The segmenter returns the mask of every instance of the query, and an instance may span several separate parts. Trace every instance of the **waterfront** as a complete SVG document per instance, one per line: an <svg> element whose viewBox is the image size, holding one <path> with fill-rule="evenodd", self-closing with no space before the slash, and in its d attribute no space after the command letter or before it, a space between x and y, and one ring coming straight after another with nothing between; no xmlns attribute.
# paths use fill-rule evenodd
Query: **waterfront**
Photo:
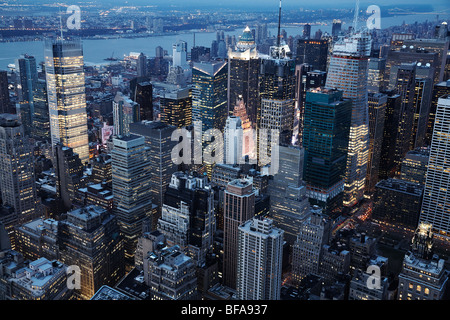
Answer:
<svg viewBox="0 0 450 320"><path fill-rule="evenodd" d="M193 46L194 40L194 31L173 35L169 35L129 38L95 39L83 39L84 60L86 65L95 65L109 63L103 59L113 56L117 58L122 58L132 52L142 52L152 58L155 54L155 48L160 46L171 55L171 49L173 44L179 40L187 41L189 50ZM27 42L4 42L0 43L0 70L6 70L9 64L13 64L18 57L18 53L31 55L35 56L37 61L39 62L44 60L44 41L29 41ZM408 24L410 23L436 20L436 13L430 14L422 14L399 16L382 18L381 28L385 28L396 25L400 25L404 22ZM195 32L195 45L210 47L212 42L216 37L216 32ZM302 25L296 26L283 26L282 28L286 30L288 36L295 36L302 33ZM331 23L328 22L321 25L313 25L311 32L312 36L319 29L323 32L331 33ZM225 35L236 36L237 40L245 26L244 24L242 28L238 28L232 31L225 32ZM450 13L439 14L440 19L450 19ZM272 36L278 31L273 27L267 28ZM343 28L347 28L351 23L348 21L343 21Z"/></svg>

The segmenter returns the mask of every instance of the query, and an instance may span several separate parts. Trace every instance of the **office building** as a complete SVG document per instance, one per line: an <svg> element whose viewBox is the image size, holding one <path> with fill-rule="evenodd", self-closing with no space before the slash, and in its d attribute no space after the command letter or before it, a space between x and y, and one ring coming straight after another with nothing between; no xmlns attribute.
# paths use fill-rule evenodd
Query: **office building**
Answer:
<svg viewBox="0 0 450 320"><path fill-rule="evenodd" d="M304 127L303 132L303 146L305 150L304 179L307 185L307 195L311 203L319 205L324 209L324 213L332 215L332 213L339 209L343 202L344 181L347 159L348 145L351 120L351 114L352 104L350 100L343 98L343 92L338 90L322 88L310 89L306 94Z"/></svg>
<svg viewBox="0 0 450 320"><path fill-rule="evenodd" d="M274 227L271 219L256 217L247 221L238 228L237 269L237 289L239 300L280 300L281 282L282 271L283 239L283 231Z"/></svg>
<svg viewBox="0 0 450 320"><path fill-rule="evenodd" d="M252 218L255 214L255 192L253 188L253 184L247 179L237 179L228 183L224 192L224 227L223 250L223 283L227 286L236 289L237 282L238 242L238 227L243 223Z"/></svg>
<svg viewBox="0 0 450 320"><path fill-rule="evenodd" d="M158 231L165 235L166 241L169 246L177 245L199 266L205 263L207 255L212 252L213 246L213 237L216 229L214 203L214 192L207 180L206 176L201 176L189 175L181 172L177 172L172 175L170 184L166 190L161 216L158 221Z"/></svg>
<svg viewBox="0 0 450 320"><path fill-rule="evenodd" d="M37 84L38 78L36 64L36 60L33 56L25 55L21 55L16 61L16 67L18 72L16 82L17 80L18 102L16 109L21 121L24 125L26 136L31 134L34 121L34 97L37 92Z"/></svg>
<svg viewBox="0 0 450 320"><path fill-rule="evenodd" d="M134 265L134 255L138 239L141 235L144 227L151 221L152 208L149 173L150 167L148 161L148 149L146 146L144 137L135 135L131 135L120 138L117 137L113 138L113 149L111 153L112 165L112 189L114 197L114 214L117 218L121 233L123 233L126 264L129 267Z"/></svg>
<svg viewBox="0 0 450 320"><path fill-rule="evenodd" d="M7 292L5 300L25 300L29 301L46 300L69 300L72 295L72 290L67 287L67 271L68 266L57 260L49 260L45 258L40 258L23 265L7 275L3 283L0 283L0 287L5 285L4 291Z"/></svg>
<svg viewBox="0 0 450 320"><path fill-rule="evenodd" d="M408 152L402 162L401 167L401 174L400 178L404 181L407 181L423 185L425 185L427 169L430 155L430 148L415 148L417 149Z"/></svg>
<svg viewBox="0 0 450 320"><path fill-rule="evenodd" d="M332 31L331 33L333 37L336 37L340 35L342 26L342 21L337 19L333 19L332 26Z"/></svg>
<svg viewBox="0 0 450 320"><path fill-rule="evenodd" d="M34 163L32 150L28 139L24 134L24 130L23 126L15 115L9 114L1 114L0 119L0 183L1 195L3 206L8 206L12 208L14 219L4 225L10 234L13 225L28 222L40 216L40 206L37 194L35 180Z"/></svg>
<svg viewBox="0 0 450 320"><path fill-rule="evenodd" d="M32 221L15 227L15 240L16 250L22 254L24 258L32 261L43 257L52 260L60 259L58 237L58 220L38 218Z"/></svg>
<svg viewBox="0 0 450 320"><path fill-rule="evenodd" d="M261 101L259 116L257 120L258 138L258 160L261 167L270 163L272 156L272 144L277 144L288 145L292 144L293 130L294 126L295 90L296 79L295 78L295 61L290 57L291 53L289 47L285 44L280 44L270 47L270 51L269 55L261 56L261 65L259 77L259 86ZM279 141L275 138L277 134Z"/></svg>
<svg viewBox="0 0 450 320"><path fill-rule="evenodd" d="M298 285L303 279L310 274L318 274L321 259L322 247L328 243L331 236L331 223L328 217L324 216L321 209L317 206L313 206L309 217L303 221L298 234L297 239L293 247L292 260L292 281Z"/></svg>
<svg viewBox="0 0 450 320"><path fill-rule="evenodd" d="M446 80L448 81L441 82L434 85L433 90L430 110L429 111L427 127L426 138L425 145L430 146L431 144L432 136L433 132L436 113L437 105L439 98L446 95L450 94L450 79Z"/></svg>
<svg viewBox="0 0 450 320"><path fill-rule="evenodd" d="M67 40L59 39L57 40L46 40L45 45L45 67L46 75L48 101L50 120L51 141L53 146L59 141L65 146L73 149L74 153L78 154L83 164L89 161L89 152L87 128L86 100L85 93L85 81L83 55L82 45L80 40Z"/></svg>
<svg viewBox="0 0 450 320"><path fill-rule="evenodd" d="M105 183L108 188L112 188L112 164L111 155L106 153L102 153L93 159L91 166L92 170L90 182L97 184Z"/></svg>
<svg viewBox="0 0 450 320"><path fill-rule="evenodd" d="M340 276L349 274L350 268L350 251L346 247L346 246L336 242L329 245L323 245L321 249L321 254L318 274L322 277L327 281L334 281Z"/></svg>
<svg viewBox="0 0 450 320"><path fill-rule="evenodd" d="M371 41L369 34L363 32L361 33L355 33L350 36L337 41L334 45L327 76L326 87L336 88L343 91L343 98L352 99L352 115L348 147L347 165L346 172L344 190L344 205L348 206L352 206L358 202L363 196L367 171L369 140L369 128L367 79L368 75L368 59L370 55Z"/></svg>
<svg viewBox="0 0 450 320"><path fill-rule="evenodd" d="M432 224L435 232L441 235L446 236L450 230L449 212L448 205L445 199L448 197L448 182L449 174L445 166L446 159L449 157L450 145L450 141L448 138L449 131L448 120L448 111L450 107L450 95L439 98L437 108L433 135L431 144L430 155L427 172L422 208L420 218L420 222L424 222Z"/></svg>
<svg viewBox="0 0 450 320"><path fill-rule="evenodd" d="M330 41L327 39L300 39L297 41L296 54L296 64L310 64L314 70L325 71L327 70L327 58L329 49Z"/></svg>
<svg viewBox="0 0 450 320"><path fill-rule="evenodd" d="M136 86L134 91L134 95L132 100L139 105L139 120L144 120L153 121L153 88L152 84L148 81L137 81Z"/></svg>
<svg viewBox="0 0 450 320"><path fill-rule="evenodd" d="M178 246L166 247L162 248L158 247L154 250L150 252L144 260L144 280L146 285L150 287L150 294L151 300L195 300L197 297L197 280L195 272L196 271L195 264L191 258L184 254Z"/></svg>
<svg viewBox="0 0 450 320"><path fill-rule="evenodd" d="M31 135L38 140L45 141L50 141L50 127L49 112L46 81L42 79L37 79L36 89L37 87L34 97L34 112L32 133Z"/></svg>
<svg viewBox="0 0 450 320"><path fill-rule="evenodd" d="M387 101L387 95L383 93L379 93L369 92L368 95L369 117L369 154L365 189L365 193L369 195L373 193L375 186L378 181L381 153L383 139L385 116Z"/></svg>
<svg viewBox="0 0 450 320"><path fill-rule="evenodd" d="M412 230L416 228L418 223L422 201L424 186L413 182L390 178L387 180L382 180L376 184L373 200L374 202L372 215L372 219L376 220L389 225L406 228Z"/></svg>
<svg viewBox="0 0 450 320"><path fill-rule="evenodd" d="M182 88L174 88L171 90L165 91L163 95L160 98L161 122L174 127L179 128L183 128L192 125L192 89L188 87Z"/></svg>
<svg viewBox="0 0 450 320"><path fill-rule="evenodd" d="M373 237L369 236L363 232L361 233L357 233L351 236L348 241L348 246L350 253L350 266L352 270L359 269L366 270L368 263L375 254L376 253L377 239Z"/></svg>
<svg viewBox="0 0 450 320"><path fill-rule="evenodd" d="M410 151L411 145L414 135L413 131L414 127L415 110L414 105L415 84L416 68L416 63L410 64L402 64L395 68L397 71L397 78L395 84L395 89L401 98L401 103L399 113L399 121L397 131L396 145L395 150L394 161L397 167L399 167L401 161L408 151Z"/></svg>
<svg viewBox="0 0 450 320"><path fill-rule="evenodd" d="M133 101L128 97L124 96L122 93L118 92L115 97L113 103L113 111L114 133L117 136L127 136L130 132L130 124L140 121L140 107L137 103Z"/></svg>
<svg viewBox="0 0 450 320"><path fill-rule="evenodd" d="M92 205L73 210L67 213L67 219L59 222L59 226L61 249L61 261L70 266L75 265L80 268L80 288L76 292L78 299L89 300L102 285L114 285L125 275L125 269L123 245L123 240L120 233L116 218L104 209L96 206Z"/></svg>
<svg viewBox="0 0 450 320"><path fill-rule="evenodd" d="M416 75L415 84L415 91L413 101L414 116L413 125L413 135L410 141L410 149L413 150L413 149L425 146L428 121L428 116L430 112L433 85L432 87L432 79L428 77L423 78Z"/></svg>
<svg viewBox="0 0 450 320"><path fill-rule="evenodd" d="M372 274L365 271L360 270L356 270L352 278L350 283L349 296L348 300L378 300L376 301L385 300L389 300L388 290L389 286L388 277L379 277L379 287L369 288L367 284L372 282Z"/></svg>
<svg viewBox="0 0 450 320"><path fill-rule="evenodd" d="M148 155L147 164L151 169L147 177L149 185L152 203L160 208L161 208L164 201L164 194L171 179L172 175L177 169L177 167L172 158L172 151L178 141L171 141L171 135L176 128L172 126L156 121L141 121L141 122L130 124L130 130L132 134L144 137Z"/></svg>
<svg viewBox="0 0 450 320"><path fill-rule="evenodd" d="M65 209L70 209L75 198L75 195L78 189L84 187L87 181L84 175L84 167L78 155L73 152L73 149L62 145L61 143L57 143L54 147L54 157L53 157L55 172L57 196L61 199L64 205Z"/></svg>
<svg viewBox="0 0 450 320"><path fill-rule="evenodd" d="M78 208L91 205L97 206L108 211L109 213L113 213L114 201L114 197L112 193L111 188L104 183L97 184L88 184L86 187L80 188L77 190L74 201L74 207Z"/></svg>
<svg viewBox="0 0 450 320"><path fill-rule="evenodd" d="M142 53L140 53L136 60L136 67L137 77L143 77L147 75L147 57Z"/></svg>
<svg viewBox="0 0 450 320"><path fill-rule="evenodd" d="M224 128L228 112L227 107L227 80L228 76L227 71L227 62L223 61L213 61L209 62L204 62L194 63L192 74L192 121L195 126L200 125L202 127L195 127L196 131L204 133L210 129L214 129L222 131ZM215 151L214 157L212 154L212 149L208 157L203 159L203 163L205 166L208 177L211 177L212 169L217 161L222 162L223 158L222 147ZM203 150L207 145L204 134L202 140Z"/></svg>
<svg viewBox="0 0 450 320"><path fill-rule="evenodd" d="M303 27L303 33L302 31L303 38L308 39L311 37L311 25L309 24L305 24Z"/></svg>
<svg viewBox="0 0 450 320"><path fill-rule="evenodd" d="M304 153L304 149L292 146L279 146L279 170L269 182L268 193L270 197L270 217L275 227L284 231L284 238L287 243L292 246L295 241L302 222L306 217L309 212L309 202L307 196L306 184L303 180Z"/></svg>
<svg viewBox="0 0 450 320"><path fill-rule="evenodd" d="M228 83L227 96L229 114L233 112L234 107L241 98L248 116L254 128L256 128L257 115L259 102L258 89L258 77L260 62L259 54L256 49L256 43L250 29L246 27L243 33L240 37L234 49L228 48Z"/></svg>
<svg viewBox="0 0 450 320"><path fill-rule="evenodd" d="M368 78L367 81L368 83L367 87L369 92L373 92L375 93L380 92L384 90L384 74L386 66L386 58L378 58L370 57L369 62Z"/></svg>
<svg viewBox="0 0 450 320"><path fill-rule="evenodd" d="M232 116L228 116L226 122L224 129L224 161L223 163L231 165L240 164L244 163L243 152L243 131L240 117Z"/></svg>
<svg viewBox="0 0 450 320"><path fill-rule="evenodd" d="M3 113L15 113L15 110L11 107L11 103L9 93L9 88L7 71L1 70L0 71L0 112Z"/></svg>
<svg viewBox="0 0 450 320"><path fill-rule="evenodd" d="M402 102L401 96L393 91L382 92L388 95L385 114L384 128L379 171L379 180L388 178L394 176L397 169L397 166L395 161L397 136L401 113L400 114L400 109Z"/></svg>
<svg viewBox="0 0 450 320"><path fill-rule="evenodd" d="M402 269L399 275L398 293L397 300L442 300L446 287L448 279L448 272L444 265L444 260L439 258L439 256L433 253L434 249L432 225L427 223L420 223L417 229L411 245L411 250L406 253L403 260Z"/></svg>
<svg viewBox="0 0 450 320"><path fill-rule="evenodd" d="M213 61L211 62L204 62L194 63L193 67L192 88L192 121L202 121L202 133L209 129L216 129L223 130L227 115L227 63L223 61Z"/></svg>

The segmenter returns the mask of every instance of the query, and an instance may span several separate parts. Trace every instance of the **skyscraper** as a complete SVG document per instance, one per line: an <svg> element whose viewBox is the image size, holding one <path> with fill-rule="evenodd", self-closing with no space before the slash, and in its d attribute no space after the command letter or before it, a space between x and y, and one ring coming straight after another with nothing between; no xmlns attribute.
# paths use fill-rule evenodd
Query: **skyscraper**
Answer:
<svg viewBox="0 0 450 320"><path fill-rule="evenodd" d="M256 123L259 100L258 95L258 74L260 62L259 56L256 48L256 44L250 29L246 27L234 49L229 48L228 53L228 109L229 113L233 112L234 107L239 99L242 99L246 108L247 114L254 128L256 127Z"/></svg>
<svg viewBox="0 0 450 320"><path fill-rule="evenodd" d="M152 84L148 81L140 81L142 82L137 81L133 99L139 106L139 118L141 121L144 120L153 121L153 89Z"/></svg>
<svg viewBox="0 0 450 320"><path fill-rule="evenodd" d="M16 60L16 66L18 70L17 86L18 90L18 113L20 116L21 121L24 126L25 132L28 136L32 131L34 116L34 97L37 92L37 84L38 78L36 64L36 60L33 56L23 55Z"/></svg>
<svg viewBox="0 0 450 320"><path fill-rule="evenodd" d="M223 130L228 112L227 107L227 62L223 61L206 62L194 63L193 67L192 76L193 87L192 90L192 121L196 126L196 122L202 126L194 129L204 134L209 129ZM211 177L212 169L216 162L212 159L220 159L221 163L223 160L223 152L221 147L215 151L215 155L203 160L208 176ZM206 141L201 141L204 149L207 145Z"/></svg>
<svg viewBox="0 0 450 320"><path fill-rule="evenodd" d="M54 155L53 157L54 161L56 183L56 193L61 199L65 208L70 209L76 193L78 189L84 187L86 183L86 177L84 177L83 166L79 157L71 148L64 146L60 143L58 143L53 147Z"/></svg>
<svg viewBox="0 0 450 320"><path fill-rule="evenodd" d="M226 122L224 130L224 163L232 165L238 164L242 163L243 151L243 131L240 117L232 116L228 116Z"/></svg>
<svg viewBox="0 0 450 320"><path fill-rule="evenodd" d="M284 231L284 237L286 242L291 246L296 239L301 222L309 212L309 202L306 193L306 185L303 180L304 156L305 150L301 148L293 146L279 146L279 170L269 182L268 194L270 195L270 217L273 221L274 226Z"/></svg>
<svg viewBox="0 0 450 320"><path fill-rule="evenodd" d="M140 115L139 104L133 101L128 97L123 95L121 92L117 92L113 102L113 108L114 134L118 136L124 136L130 134L130 124L136 122L140 121Z"/></svg>
<svg viewBox="0 0 450 320"><path fill-rule="evenodd" d="M382 58L378 58L370 57L369 61L368 80L367 79L368 85L368 92L379 92L384 90L384 73L386 66L386 59Z"/></svg>
<svg viewBox="0 0 450 320"><path fill-rule="evenodd" d="M50 129L49 112L47 94L47 88L46 81L42 79L38 79L37 83L37 87L34 98L34 113L32 133L33 137L39 140L50 141Z"/></svg>
<svg viewBox="0 0 450 320"><path fill-rule="evenodd" d="M317 206L313 206L311 209L311 214L307 219L303 221L293 248L292 271L292 279L294 283L298 283L309 274L318 274L319 270L321 254L323 245L328 244L331 234L331 223L327 216L322 215L321 209Z"/></svg>
<svg viewBox="0 0 450 320"><path fill-rule="evenodd" d="M140 53L137 59L136 64L137 77L143 77L147 75L147 57L142 53Z"/></svg>
<svg viewBox="0 0 450 320"><path fill-rule="evenodd" d="M430 147L432 138L433 131L435 118L438 100L441 97L445 95L450 94L450 78L446 81L435 84L433 89L431 105L428 117L427 130L426 135L426 139L425 144Z"/></svg>
<svg viewBox="0 0 450 320"><path fill-rule="evenodd" d="M174 88L171 90L165 91L163 95L160 98L161 120L165 124L179 128L190 126L192 123L192 89L187 87L183 88Z"/></svg>
<svg viewBox="0 0 450 320"><path fill-rule="evenodd" d="M289 47L285 44L278 41L276 46L271 46L269 55L261 56L261 65L259 77L259 85L261 102L259 116L257 120L257 127L258 131L267 130L267 142L277 143L273 137L273 130L278 131L280 144L286 145L290 145L292 142L294 122L294 114L295 86L296 82L295 75L295 61L290 57L291 53ZM267 164L264 156L261 156L267 152L260 147L264 145L261 141L261 134L258 134L258 161L261 166ZM271 158L271 146L266 154Z"/></svg>
<svg viewBox="0 0 450 320"><path fill-rule="evenodd" d="M373 193L375 186L378 181L380 161L383 138L384 127L387 98L387 94L379 93L369 92L368 96L369 116L369 152L367 174L365 188L365 193L369 194Z"/></svg>
<svg viewBox="0 0 450 320"><path fill-rule="evenodd" d="M159 206L158 211L160 211L164 201L164 194L171 180L172 175L177 169L177 168L172 159L172 151L177 142L175 141L171 141L171 135L176 128L160 122L154 121L143 121L131 124L130 125L130 130L132 134L144 137L148 156L147 160L147 164L151 169L148 173L147 179L149 179L147 182L150 189L151 198L153 204Z"/></svg>
<svg viewBox="0 0 450 320"><path fill-rule="evenodd" d="M143 228L148 223L151 218L152 208L149 177L148 148L146 147L144 137L135 135L113 138L113 149L111 153L112 161L112 184L115 206L113 211L118 220L120 230L124 237L125 261L128 268L134 264L134 255L138 238L142 234Z"/></svg>
<svg viewBox="0 0 450 320"><path fill-rule="evenodd" d="M327 60L329 48L329 40L325 39L318 40L314 39L300 39L297 41L296 54L296 64L310 64L314 70L327 71Z"/></svg>
<svg viewBox="0 0 450 320"><path fill-rule="evenodd" d="M352 99L352 116L348 148L347 165L344 191L344 205L351 206L358 202L362 198L363 194L367 169L369 140L369 121L367 101L367 97L368 57L370 56L371 42L370 34L361 31L334 43L333 54L331 58L327 76L326 87L336 88L343 91L343 97Z"/></svg>
<svg viewBox="0 0 450 320"><path fill-rule="evenodd" d="M197 281L195 264L192 259L183 253L178 245L169 247L156 247L144 260L144 280L146 285L150 287L150 295L152 300L195 300L197 296Z"/></svg>
<svg viewBox="0 0 450 320"><path fill-rule="evenodd" d="M430 113L432 94L433 87L432 84L432 79L427 77L420 77L416 76L415 83L415 92L413 100L414 115L413 126L413 135L410 141L410 150L420 147L424 146L426 142L426 137L429 113Z"/></svg>
<svg viewBox="0 0 450 320"><path fill-rule="evenodd" d="M256 217L247 221L238 228L237 269L237 287L238 295L240 300L279 300L280 296L281 286L283 246L283 231L274 227L271 219Z"/></svg>
<svg viewBox="0 0 450 320"><path fill-rule="evenodd" d="M224 193L224 234L223 279L223 283L227 286L235 289L237 284L238 242L238 228L241 224L250 219L255 215L255 192L253 189L253 185L249 180L243 179L237 179L228 183L228 184Z"/></svg>
<svg viewBox="0 0 450 320"><path fill-rule="evenodd" d="M0 70L0 113L11 113L11 104L9 95L8 84L8 80L7 71Z"/></svg>
<svg viewBox="0 0 450 320"><path fill-rule="evenodd" d="M187 42L183 41L184 40L179 40L177 43L173 44L173 53L172 58L173 60L172 65L175 67L180 67L184 70L189 69L189 65L187 63Z"/></svg>
<svg viewBox="0 0 450 320"><path fill-rule="evenodd" d="M59 142L66 146L72 148L79 156L83 164L89 161L89 150L87 128L87 119L86 108L84 66L82 45L80 40L65 40L61 39L53 40L48 39L45 43L45 64L51 135L52 146Z"/></svg>
<svg viewBox="0 0 450 320"><path fill-rule="evenodd" d="M342 205L343 197L345 170L351 120L351 111L352 105L350 100L343 97L343 92L339 90L322 88L310 89L306 94L304 129L303 132L303 145L305 152L304 179L307 185L307 194L311 203L321 206L326 214L331 214Z"/></svg>
<svg viewBox="0 0 450 320"><path fill-rule="evenodd" d="M450 140L448 136L450 133L450 127L448 126L450 105L450 94L439 98L436 112L436 116L428 166L422 208L419 222L432 224L434 230L438 235L448 236L450 233L450 225L449 204L446 200L449 196L448 182L450 178L450 174L447 169L446 162L450 156Z"/></svg>
<svg viewBox="0 0 450 320"><path fill-rule="evenodd" d="M181 172L177 172L172 175L172 180L166 191L161 217L158 221L158 229L165 237L168 245L177 245L199 266L205 263L207 255L212 252L213 244L213 238L216 226L215 221L214 198L214 192L206 177L190 175Z"/></svg>
<svg viewBox="0 0 450 320"><path fill-rule="evenodd" d="M0 119L0 186L3 205L12 207L14 211L14 219L13 224L21 224L32 220L40 215L40 209L36 191L33 154L28 139L24 134L24 130L23 126L15 115L7 114L1 114ZM6 229L10 231L11 225L5 225Z"/></svg>
<svg viewBox="0 0 450 320"><path fill-rule="evenodd" d="M202 132L211 129L216 129L223 130L227 115L227 63L223 61L213 61L211 62L206 62L194 63L193 70L193 76L192 80L193 84L192 93L192 121L202 121Z"/></svg>
<svg viewBox="0 0 450 320"><path fill-rule="evenodd" d="M413 238L410 251L405 254L402 265L402 269L399 275L398 293L397 300L442 300L448 280L448 272L444 266L445 261L435 254L433 254L434 248L434 244L433 225L425 223L420 223ZM423 276L424 272L427 276Z"/></svg>
<svg viewBox="0 0 450 320"><path fill-rule="evenodd" d="M59 222L60 240L62 250L61 255L61 260L68 265L75 265L80 267L80 273L81 287L78 293L80 299L90 299L99 288L103 285L114 285L124 276L125 272L123 241L118 227L116 218L103 208L92 205L73 210L67 213L67 219Z"/></svg>
<svg viewBox="0 0 450 320"><path fill-rule="evenodd" d="M332 23L332 32L331 32L333 37L336 37L340 35L341 31L342 24L341 20L335 19L334 19Z"/></svg>
<svg viewBox="0 0 450 320"><path fill-rule="evenodd" d="M394 91L386 91L382 93L388 94L386 106L383 137L379 171L379 179L386 179L394 176L396 168L395 158L396 150L396 143L398 128L400 121L400 107L402 103L401 96Z"/></svg>
<svg viewBox="0 0 450 320"><path fill-rule="evenodd" d="M414 114L415 110L414 106L415 82L416 67L415 62L411 64L402 64L396 68L397 70L397 77L395 87L396 92L400 95L401 99L399 114L399 119L397 131L394 161L398 168L401 161L408 151L411 150L411 141L413 140L414 118Z"/></svg>

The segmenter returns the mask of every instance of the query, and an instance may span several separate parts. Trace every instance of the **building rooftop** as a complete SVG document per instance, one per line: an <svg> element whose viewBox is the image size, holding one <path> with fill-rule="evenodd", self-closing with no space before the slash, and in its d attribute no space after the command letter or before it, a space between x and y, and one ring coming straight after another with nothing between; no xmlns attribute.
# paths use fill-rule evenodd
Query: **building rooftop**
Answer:
<svg viewBox="0 0 450 320"><path fill-rule="evenodd" d="M382 180L376 184L376 187L379 188L388 189L413 195L418 196L422 196L424 189L424 185L407 181L405 181L400 179L388 178L390 179Z"/></svg>
<svg viewBox="0 0 450 320"><path fill-rule="evenodd" d="M103 285L92 297L90 300L134 300L134 298L120 291L110 287L106 285Z"/></svg>

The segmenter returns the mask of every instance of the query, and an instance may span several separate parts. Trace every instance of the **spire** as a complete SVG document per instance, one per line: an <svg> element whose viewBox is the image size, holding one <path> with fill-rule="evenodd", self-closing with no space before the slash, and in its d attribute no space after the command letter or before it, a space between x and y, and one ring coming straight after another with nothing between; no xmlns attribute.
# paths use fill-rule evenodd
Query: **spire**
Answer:
<svg viewBox="0 0 450 320"><path fill-rule="evenodd" d="M279 2L279 16L278 25L277 42L277 47L280 47L280 39L281 35L280 31L281 21L281 0Z"/></svg>
<svg viewBox="0 0 450 320"><path fill-rule="evenodd" d="M63 12L59 11L60 17L60 34L61 40L64 40L63 36L63 32L62 17L62 13Z"/></svg>
<svg viewBox="0 0 450 320"><path fill-rule="evenodd" d="M355 13L354 12L353 29L353 33L356 33L357 26L359 13L359 0L356 0Z"/></svg>

